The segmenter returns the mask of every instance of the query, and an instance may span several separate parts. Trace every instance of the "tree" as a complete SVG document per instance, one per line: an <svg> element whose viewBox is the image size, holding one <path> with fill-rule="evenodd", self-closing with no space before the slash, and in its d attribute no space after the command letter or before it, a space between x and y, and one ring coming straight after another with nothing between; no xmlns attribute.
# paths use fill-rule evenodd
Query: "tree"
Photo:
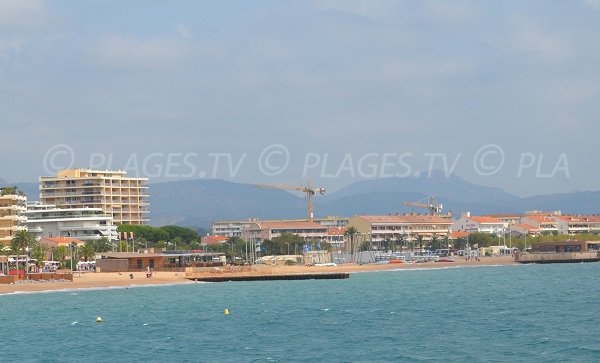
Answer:
<svg viewBox="0 0 600 363"><path fill-rule="evenodd" d="M454 248L459 249L459 250L463 248L463 246L466 246L466 243L467 241L465 237L457 237L459 238L455 238L454 243Z"/></svg>
<svg viewBox="0 0 600 363"><path fill-rule="evenodd" d="M344 234L344 236L348 237L349 247L348 245L347 251L351 254L355 252L355 240L359 233L356 227L352 226L349 226Z"/></svg>
<svg viewBox="0 0 600 363"><path fill-rule="evenodd" d="M109 240L107 237L101 237L100 239L94 240L92 241L92 245L95 252L109 252L113 250L113 245Z"/></svg>
<svg viewBox="0 0 600 363"><path fill-rule="evenodd" d="M435 250L439 240L438 236L435 234L433 234L431 238L431 243L432 247L431 249Z"/></svg>
<svg viewBox="0 0 600 363"><path fill-rule="evenodd" d="M68 251L66 246L57 246L59 247L55 247L52 251L52 256L53 260L58 261L62 261L66 258Z"/></svg>
<svg viewBox="0 0 600 363"><path fill-rule="evenodd" d="M406 245L407 241L405 236L404 235L400 235L396 238L395 242L399 247L402 252L404 246Z"/></svg>
<svg viewBox="0 0 600 363"><path fill-rule="evenodd" d="M476 244L479 247L485 247L493 245L497 245L497 236L486 233L476 232L474 232L469 234L469 244L472 246Z"/></svg>
<svg viewBox="0 0 600 363"><path fill-rule="evenodd" d="M278 254L285 255L288 251L295 251L302 250L303 246L306 242L303 238L295 234L289 233L282 233L279 237L274 237L270 244L267 244L267 248L271 247L274 254Z"/></svg>
<svg viewBox="0 0 600 363"><path fill-rule="evenodd" d="M47 250L48 250L47 246L43 244L35 241L32 247L32 256L36 261L36 263L39 268L43 267L43 262L45 259L47 254Z"/></svg>
<svg viewBox="0 0 600 363"><path fill-rule="evenodd" d="M29 232L25 230L19 230L15 235L11 241L11 249L13 253L20 254L25 254L26 249L34 244L35 240Z"/></svg>
<svg viewBox="0 0 600 363"><path fill-rule="evenodd" d="M371 246L370 245L370 241L363 241L359 247L359 251L369 251Z"/></svg>
<svg viewBox="0 0 600 363"><path fill-rule="evenodd" d="M88 261L95 259L96 253L95 249L94 248L94 242L92 241L86 241L82 249L81 253L87 262Z"/></svg>
<svg viewBox="0 0 600 363"><path fill-rule="evenodd" d="M422 252L423 248L423 236L421 235L417 235L417 241L419 245L419 252Z"/></svg>
<svg viewBox="0 0 600 363"><path fill-rule="evenodd" d="M79 247L76 242L71 242L69 245L70 254L71 258L71 265L70 267L73 272L76 267L76 262L79 261Z"/></svg>

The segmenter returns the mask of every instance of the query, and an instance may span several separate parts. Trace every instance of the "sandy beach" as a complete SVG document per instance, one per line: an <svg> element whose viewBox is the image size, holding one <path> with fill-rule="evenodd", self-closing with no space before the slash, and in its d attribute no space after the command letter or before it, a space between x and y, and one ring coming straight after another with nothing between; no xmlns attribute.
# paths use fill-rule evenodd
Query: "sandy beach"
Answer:
<svg viewBox="0 0 600 363"><path fill-rule="evenodd" d="M60 282L28 283L9 285L0 284L0 294L19 292L29 292L71 289L122 287L145 285L153 285L191 283L186 277L184 272L155 272L151 278L146 278L145 272L133 272L133 280L129 276L130 272L116 273L103 273L83 272L74 274L73 282ZM463 258L454 258L455 262L437 262L390 264L366 264L362 265L352 264L343 264L335 266L322 267L310 266L279 266L257 265L252 267L251 271L230 271L226 268L219 269L214 268L199 275L211 276L215 274L248 275L313 273L326 272L346 272L350 273L402 269L444 268L466 266L502 265L515 264L511 256L501 257L483 257L478 261L467 261Z"/></svg>

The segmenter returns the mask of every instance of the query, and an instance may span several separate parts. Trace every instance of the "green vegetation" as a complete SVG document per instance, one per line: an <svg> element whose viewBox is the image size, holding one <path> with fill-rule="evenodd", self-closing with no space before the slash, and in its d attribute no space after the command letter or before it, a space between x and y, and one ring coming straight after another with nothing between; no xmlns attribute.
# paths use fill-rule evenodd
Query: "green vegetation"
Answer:
<svg viewBox="0 0 600 363"><path fill-rule="evenodd" d="M136 246L153 247L182 250L193 249L198 249L200 245L200 236L196 230L190 228L171 225L167 226L157 227L134 225L120 225L117 230L120 232L133 232Z"/></svg>
<svg viewBox="0 0 600 363"><path fill-rule="evenodd" d="M21 255L26 253L26 249L33 245L35 241L31 234L25 230L19 230L11 240L11 249L14 254L18 254Z"/></svg>
<svg viewBox="0 0 600 363"><path fill-rule="evenodd" d="M33 246L31 252L31 257L36 260L36 263L37 267L42 268L43 266L43 262L46 258L48 247L45 245L36 241Z"/></svg>
<svg viewBox="0 0 600 363"><path fill-rule="evenodd" d="M24 193L18 190L19 189L15 186L10 186L12 187L0 187L0 196L9 195L24 195Z"/></svg>
<svg viewBox="0 0 600 363"><path fill-rule="evenodd" d="M356 227L352 226L349 226L344 234L347 238L347 240L350 245L349 253L353 253L357 251L353 250L355 249L356 238L358 237L359 233Z"/></svg>

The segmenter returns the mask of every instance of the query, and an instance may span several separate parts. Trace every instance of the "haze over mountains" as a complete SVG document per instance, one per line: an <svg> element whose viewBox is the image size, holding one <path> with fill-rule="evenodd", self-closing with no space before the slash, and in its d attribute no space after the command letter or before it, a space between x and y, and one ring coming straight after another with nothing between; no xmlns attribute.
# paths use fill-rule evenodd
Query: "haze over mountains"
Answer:
<svg viewBox="0 0 600 363"><path fill-rule="evenodd" d="M443 203L445 212L451 210L456 216L465 211L470 211L475 214L504 213L522 213L527 210L560 210L564 213L593 214L600 212L600 191L553 194L521 198L497 188L476 185L456 176L445 177L442 173L437 172L429 176L402 178L388 178L358 181L330 194L315 197L315 216L351 216L357 214L380 214L414 212L425 213L425 210L403 206L402 201L417 201L434 194L439 202ZM284 218L306 218L306 202L302 194L272 189L261 189L249 184L210 179L201 179L156 183L150 185L151 225L177 224L187 226L210 227L213 220L257 218L265 219ZM18 187L28 195L29 200L39 200L38 183L17 183Z"/></svg>

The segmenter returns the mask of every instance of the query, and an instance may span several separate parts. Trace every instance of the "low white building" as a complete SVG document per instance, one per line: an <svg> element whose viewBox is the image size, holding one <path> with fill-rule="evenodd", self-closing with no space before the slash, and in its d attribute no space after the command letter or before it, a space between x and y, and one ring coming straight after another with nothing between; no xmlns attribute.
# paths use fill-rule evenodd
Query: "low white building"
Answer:
<svg viewBox="0 0 600 363"><path fill-rule="evenodd" d="M509 223L508 223L496 218L487 216L471 216L470 213L466 213L459 219L454 222L452 230L455 231L463 231L471 233L478 232L499 235L507 232Z"/></svg>
<svg viewBox="0 0 600 363"><path fill-rule="evenodd" d="M104 236L110 240L117 240L117 226L113 224L113 218L111 214L104 213L101 208L58 208L54 205L47 205L36 203L29 203L23 215L27 217L26 225L29 231L36 239L58 237L68 237L75 238L82 241L99 239Z"/></svg>
<svg viewBox="0 0 600 363"><path fill-rule="evenodd" d="M257 218L250 218L246 220L232 220L214 221L212 224L212 228L211 235L218 235L228 237L242 237L243 231L257 223L276 222L286 223L307 222L306 219L269 220L262 221ZM326 216L328 217L315 218L313 222L329 228L343 228L347 226L349 221L348 218L333 216Z"/></svg>
<svg viewBox="0 0 600 363"><path fill-rule="evenodd" d="M556 222L557 229L559 234L571 234L569 235L587 233L596 234L600 234L600 216L594 215L567 215L565 216L562 215L553 217Z"/></svg>

